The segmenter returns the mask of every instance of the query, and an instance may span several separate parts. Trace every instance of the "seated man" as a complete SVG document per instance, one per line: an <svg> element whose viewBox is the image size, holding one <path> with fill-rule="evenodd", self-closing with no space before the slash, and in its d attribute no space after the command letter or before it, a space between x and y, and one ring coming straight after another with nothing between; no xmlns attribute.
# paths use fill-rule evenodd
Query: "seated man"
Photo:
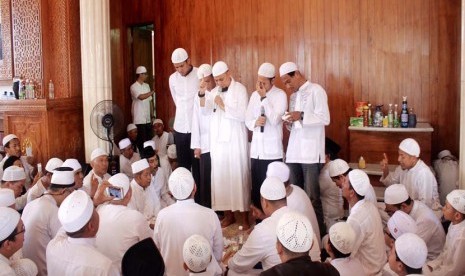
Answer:
<svg viewBox="0 0 465 276"><path fill-rule="evenodd" d="M81 164L79 162L77 159L74 159L70 158L72 159L67 159L63 162L62 167L69 167L73 169L74 176L74 180L75 184L74 187L77 191L77 189L81 189L83 186L83 179L84 177Z"/></svg>
<svg viewBox="0 0 465 276"><path fill-rule="evenodd" d="M160 157L165 156L166 156L167 152L167 149L169 145L174 144L174 139L172 133L167 133L169 132L164 131L164 125L162 120L160 119L155 119L153 123L153 129L155 134L153 138L151 139L155 142L157 151L157 153Z"/></svg>
<svg viewBox="0 0 465 276"><path fill-rule="evenodd" d="M32 174L34 168L29 162L31 157L21 155L21 144L19 138L13 134L9 134L4 137L2 141L6 155L0 162L0 179L2 176L4 171L3 168L4 163L9 156L16 156L20 158L22 163L22 167L24 168L26 176L25 186L28 190L31 186L33 177Z"/></svg>
<svg viewBox="0 0 465 276"><path fill-rule="evenodd" d="M10 189L14 191L15 199L15 206L16 210L20 211L25 207L27 200L27 193L22 195L21 194L23 190L24 185L26 181L26 176L23 168L16 166L9 166L4 172L2 178L1 184L1 188L6 188Z"/></svg>
<svg viewBox="0 0 465 276"><path fill-rule="evenodd" d="M206 275L219 276L224 274L216 259L212 258L211 247L208 240L204 237L200 235L195 234L191 236L184 242L183 249L184 269L189 271L191 276L196 275Z"/></svg>
<svg viewBox="0 0 465 276"><path fill-rule="evenodd" d="M109 164L108 159L108 154L101 148L94 149L91 154L91 158L90 165L93 169L84 177L82 190L84 190L92 199L96 192L99 185L101 185L104 180L108 180L111 176L111 175L107 173Z"/></svg>
<svg viewBox="0 0 465 276"><path fill-rule="evenodd" d="M127 129L127 136L130 140L134 151L135 152L139 153L142 148L142 144L139 144L138 133L137 127L136 125L131 123L132 124L128 124Z"/></svg>
<svg viewBox="0 0 465 276"><path fill-rule="evenodd" d="M62 166L63 162L61 159L57 158L52 158L50 159L49 159L45 167L45 174L41 177L40 178L34 186L29 189L27 197L27 201L28 203L39 197L43 195L43 193L47 190L50 185L51 178L54 170L59 167Z"/></svg>
<svg viewBox="0 0 465 276"><path fill-rule="evenodd" d="M400 236L395 242L395 246L393 246L390 252L389 259L389 265L392 270L399 275L423 275L422 268L426 261L427 251L426 244L421 238L416 235L412 233L407 233ZM445 274L439 274L442 275L447 275ZM451 274L454 275L459 275L457 274Z"/></svg>
<svg viewBox="0 0 465 276"><path fill-rule="evenodd" d="M133 175L131 167L132 164L137 161L141 159L139 153L135 152L134 151L131 142L128 138L124 138L118 143L121 154L119 157L120 172L126 174L131 181L133 179Z"/></svg>

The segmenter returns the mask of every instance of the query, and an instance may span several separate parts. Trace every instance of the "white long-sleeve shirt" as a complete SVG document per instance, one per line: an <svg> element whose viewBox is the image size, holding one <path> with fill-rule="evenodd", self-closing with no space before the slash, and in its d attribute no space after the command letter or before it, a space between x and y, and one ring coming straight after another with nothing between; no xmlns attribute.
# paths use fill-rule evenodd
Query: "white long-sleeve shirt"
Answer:
<svg viewBox="0 0 465 276"><path fill-rule="evenodd" d="M153 238L164 260L166 269L165 274L169 276L177 276L188 275L189 273L183 269L183 245L186 239L195 233L204 236L210 243L212 250L212 257L221 262L223 251L223 238L222 231L218 217L214 211L195 203L193 199L181 200L161 210L158 215Z"/></svg>
<svg viewBox="0 0 465 276"><path fill-rule="evenodd" d="M198 92L199 82L197 75L197 69L195 66L187 76L183 76L176 71L169 78L169 85L173 101L176 107L176 111L174 124L173 129L178 132L183 133L190 133L191 131L192 118L194 99Z"/></svg>
<svg viewBox="0 0 465 276"><path fill-rule="evenodd" d="M133 178L132 168L131 165L135 162L140 160L140 156L139 153L134 152L133 156L129 159L125 157L125 156L121 154L119 157L120 167L120 172L123 173L128 176L128 177L131 181Z"/></svg>
<svg viewBox="0 0 465 276"><path fill-rule="evenodd" d="M42 178L38 180L36 184L29 189L27 193L27 203L28 203L42 196L46 190L47 189L43 186L42 179Z"/></svg>
<svg viewBox="0 0 465 276"><path fill-rule="evenodd" d="M283 158L283 125L282 118L287 108L287 96L284 91L273 85L272 88L266 93L266 97L262 102L260 96L257 91L253 92L250 98L246 113L245 123L248 129L253 132L250 153L250 157L256 159L261 159L270 160ZM261 116L261 110L263 106L266 118L266 122L261 133L261 127L256 127L255 124L256 120Z"/></svg>
<svg viewBox="0 0 465 276"><path fill-rule="evenodd" d="M167 155L167 146L174 143L174 139L172 134L165 131L164 131L162 135L160 137L157 135L156 135L151 139L155 142L157 153L158 154L160 158Z"/></svg>
<svg viewBox="0 0 465 276"><path fill-rule="evenodd" d="M94 173L93 169L84 177L83 181L83 185L81 189L91 196L90 194L91 190L91 186L92 174L98 181L99 185L105 180L107 181L111 176L110 174L106 173L104 174L103 178Z"/></svg>
<svg viewBox="0 0 465 276"><path fill-rule="evenodd" d="M363 267L359 260L355 258L351 257L346 257L348 258L340 258L331 260L330 262L338 271L340 275L341 276L363 276L368 275L363 272Z"/></svg>
<svg viewBox="0 0 465 276"><path fill-rule="evenodd" d="M289 111L304 111L303 121L301 121L302 127L297 129L295 121L291 129L286 156L286 163L303 163L308 164L323 163L325 159L325 126L330 124L330 115L327 100L327 95L325 91L320 85L313 83L307 82L300 87L299 90L291 95Z"/></svg>
<svg viewBox="0 0 465 276"><path fill-rule="evenodd" d="M11 266L10 260L1 254L0 255L0 276L16 276L16 274L15 272Z"/></svg>
<svg viewBox="0 0 465 276"><path fill-rule="evenodd" d="M155 197L154 189L149 186L145 188L145 189L138 184L134 178L130 184L132 191L132 195L130 200L127 206L131 209L138 211L143 214L147 221L149 225L154 224L158 213L160 209L160 204L155 201L160 200Z"/></svg>
<svg viewBox="0 0 465 276"><path fill-rule="evenodd" d="M200 148L202 154L210 152L210 121L212 113L210 109L200 106L200 100L197 95L194 99L194 104L192 122L191 149ZM208 97L210 92L206 91L204 97Z"/></svg>
<svg viewBox="0 0 465 276"><path fill-rule="evenodd" d="M340 218L344 216L343 201L341 189L339 189L335 183L331 179L329 175L329 167L327 162L320 172L319 180L320 190L320 197L322 204L324 218L327 230Z"/></svg>

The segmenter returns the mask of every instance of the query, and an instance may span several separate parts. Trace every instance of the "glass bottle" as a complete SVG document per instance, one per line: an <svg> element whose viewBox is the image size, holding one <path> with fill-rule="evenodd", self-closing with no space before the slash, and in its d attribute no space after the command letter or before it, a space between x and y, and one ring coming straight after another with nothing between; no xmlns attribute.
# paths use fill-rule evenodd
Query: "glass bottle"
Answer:
<svg viewBox="0 0 465 276"><path fill-rule="evenodd" d="M373 126L372 110L372 106L371 103L368 103L368 126Z"/></svg>
<svg viewBox="0 0 465 276"><path fill-rule="evenodd" d="M402 106L401 115L401 127L403 128L407 128L408 126L408 111L407 100L407 96L403 96Z"/></svg>
<svg viewBox="0 0 465 276"><path fill-rule="evenodd" d="M398 104L395 104L394 115L393 127L397 128L398 127L399 127L398 109Z"/></svg>
<svg viewBox="0 0 465 276"><path fill-rule="evenodd" d="M413 108L410 108L408 118L408 127L411 128L415 128L417 123L416 114L414 112Z"/></svg>
<svg viewBox="0 0 465 276"><path fill-rule="evenodd" d="M393 118L394 116L392 107L392 103L389 104L388 117L388 127L392 128L393 126Z"/></svg>

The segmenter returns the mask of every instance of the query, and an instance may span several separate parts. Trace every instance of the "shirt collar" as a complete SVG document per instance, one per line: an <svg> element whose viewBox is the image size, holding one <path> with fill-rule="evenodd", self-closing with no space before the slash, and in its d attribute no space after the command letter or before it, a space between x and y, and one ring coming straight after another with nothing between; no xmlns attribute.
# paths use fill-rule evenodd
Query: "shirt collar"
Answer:
<svg viewBox="0 0 465 276"><path fill-rule="evenodd" d="M72 244L81 245L91 247L95 247L96 239L95 237L91 238L76 238L68 237L68 241Z"/></svg>
<svg viewBox="0 0 465 276"><path fill-rule="evenodd" d="M351 209L350 212L353 213L351 212L356 211L356 209L360 208L360 207L365 201L365 199L361 199L363 200L359 200Z"/></svg>
<svg viewBox="0 0 465 276"><path fill-rule="evenodd" d="M5 255L0 254L0 262L6 263L6 264L10 266L10 260L4 256Z"/></svg>
<svg viewBox="0 0 465 276"><path fill-rule="evenodd" d="M195 203L194 199L190 198L191 199L180 200L178 200L177 199L176 204L181 205L193 204Z"/></svg>
<svg viewBox="0 0 465 276"><path fill-rule="evenodd" d="M300 86L297 92L300 92L305 91L310 84L309 81L307 81L302 85Z"/></svg>

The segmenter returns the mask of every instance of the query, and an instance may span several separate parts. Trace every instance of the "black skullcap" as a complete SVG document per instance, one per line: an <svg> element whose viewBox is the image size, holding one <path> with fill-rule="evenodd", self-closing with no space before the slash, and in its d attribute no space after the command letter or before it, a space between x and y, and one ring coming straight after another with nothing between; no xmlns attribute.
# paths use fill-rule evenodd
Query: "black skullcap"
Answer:
<svg viewBox="0 0 465 276"><path fill-rule="evenodd" d="M140 155L141 159L148 158L150 158L154 156L155 154L155 152L151 146L150 146L143 148L143 149L140 153Z"/></svg>
<svg viewBox="0 0 465 276"><path fill-rule="evenodd" d="M165 267L163 259L152 238L147 238L130 247L124 255L122 261L122 274L125 276L143 276L147 275L160 276L164 275Z"/></svg>

